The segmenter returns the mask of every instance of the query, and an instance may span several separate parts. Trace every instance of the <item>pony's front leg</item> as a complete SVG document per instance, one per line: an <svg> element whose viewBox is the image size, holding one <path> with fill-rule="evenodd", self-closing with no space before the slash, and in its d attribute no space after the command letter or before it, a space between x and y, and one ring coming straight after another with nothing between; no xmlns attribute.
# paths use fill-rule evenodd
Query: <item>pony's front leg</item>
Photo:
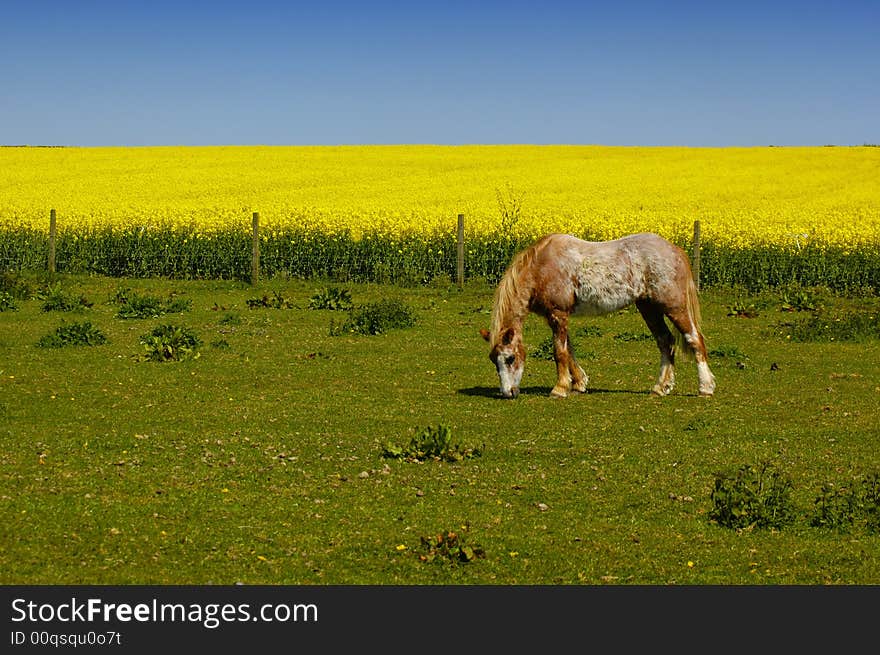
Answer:
<svg viewBox="0 0 880 655"><path fill-rule="evenodd" d="M548 323L553 331L554 355L557 371L557 382L550 394L552 397L563 398L567 397L574 387L575 391L583 392L586 388L586 377L572 355L571 351L567 325L568 321L567 315L559 314L553 314L548 317Z"/></svg>
<svg viewBox="0 0 880 655"><path fill-rule="evenodd" d="M586 393L589 379L582 367L577 363L569 344L570 364L569 368L572 380L572 390L581 393Z"/></svg>

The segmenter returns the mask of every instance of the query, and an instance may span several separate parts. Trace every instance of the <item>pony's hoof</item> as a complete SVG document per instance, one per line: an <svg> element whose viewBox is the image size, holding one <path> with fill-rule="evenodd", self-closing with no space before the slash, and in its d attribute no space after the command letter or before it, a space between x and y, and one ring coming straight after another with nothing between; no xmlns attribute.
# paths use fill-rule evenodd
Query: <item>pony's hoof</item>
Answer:
<svg viewBox="0 0 880 655"><path fill-rule="evenodd" d="M568 391L563 389L555 388L550 392L550 398L565 399L568 395Z"/></svg>
<svg viewBox="0 0 880 655"><path fill-rule="evenodd" d="M651 390L651 395L659 397L664 397L670 394L672 390L672 386L662 386L658 384L654 386Z"/></svg>

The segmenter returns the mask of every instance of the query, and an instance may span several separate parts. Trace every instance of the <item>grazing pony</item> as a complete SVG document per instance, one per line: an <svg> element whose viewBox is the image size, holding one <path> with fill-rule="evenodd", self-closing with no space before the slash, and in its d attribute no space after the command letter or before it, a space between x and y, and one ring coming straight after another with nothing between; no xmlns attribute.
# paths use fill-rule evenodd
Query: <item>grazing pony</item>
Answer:
<svg viewBox="0 0 880 655"><path fill-rule="evenodd" d="M588 378L572 354L568 328L569 316L574 313L593 315L607 314L635 304L655 339L661 355L659 377L651 392L662 397L674 388L674 359L676 347L696 358L700 395L711 396L715 389L715 379L708 365L706 347L699 326L700 314L697 293L689 261L683 250L655 234L641 233L606 242L588 242L563 233L547 235L515 256L503 276L495 292L490 329L479 332L491 345L490 358L498 372L501 396L514 399L518 394L526 353L522 338L522 324L529 311L543 316L552 330L558 379L550 395L565 398L571 391L586 392ZM679 333L674 338L663 317L667 316Z"/></svg>

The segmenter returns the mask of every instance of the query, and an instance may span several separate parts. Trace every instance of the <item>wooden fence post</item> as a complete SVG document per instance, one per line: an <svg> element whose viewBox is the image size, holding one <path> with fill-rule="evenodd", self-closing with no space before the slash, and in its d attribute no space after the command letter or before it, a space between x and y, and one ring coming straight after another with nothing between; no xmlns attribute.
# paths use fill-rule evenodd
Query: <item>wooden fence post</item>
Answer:
<svg viewBox="0 0 880 655"><path fill-rule="evenodd" d="M697 290L700 291L700 260L701 242L700 244L701 231L700 220L694 221L693 242L692 266L695 285Z"/></svg>
<svg viewBox="0 0 880 655"><path fill-rule="evenodd" d="M56 211L54 208L50 210L49 231L49 238L48 269L50 278L54 278L56 271Z"/></svg>
<svg viewBox="0 0 880 655"><path fill-rule="evenodd" d="M259 231L259 213L254 211L252 218L252 251L251 274L251 284L256 285L259 280L259 265L260 254Z"/></svg>
<svg viewBox="0 0 880 655"><path fill-rule="evenodd" d="M464 214L458 214L457 231L457 282L460 289L463 289L464 279Z"/></svg>

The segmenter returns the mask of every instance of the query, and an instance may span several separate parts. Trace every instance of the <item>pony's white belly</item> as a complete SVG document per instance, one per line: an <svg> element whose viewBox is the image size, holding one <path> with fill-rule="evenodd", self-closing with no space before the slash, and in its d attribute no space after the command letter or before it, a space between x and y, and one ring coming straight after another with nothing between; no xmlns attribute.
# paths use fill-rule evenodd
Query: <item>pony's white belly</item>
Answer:
<svg viewBox="0 0 880 655"><path fill-rule="evenodd" d="M605 289L589 288L581 288L576 294L577 299L573 313L585 315L602 315L611 313L627 307L635 301L636 297L630 290L619 286Z"/></svg>

